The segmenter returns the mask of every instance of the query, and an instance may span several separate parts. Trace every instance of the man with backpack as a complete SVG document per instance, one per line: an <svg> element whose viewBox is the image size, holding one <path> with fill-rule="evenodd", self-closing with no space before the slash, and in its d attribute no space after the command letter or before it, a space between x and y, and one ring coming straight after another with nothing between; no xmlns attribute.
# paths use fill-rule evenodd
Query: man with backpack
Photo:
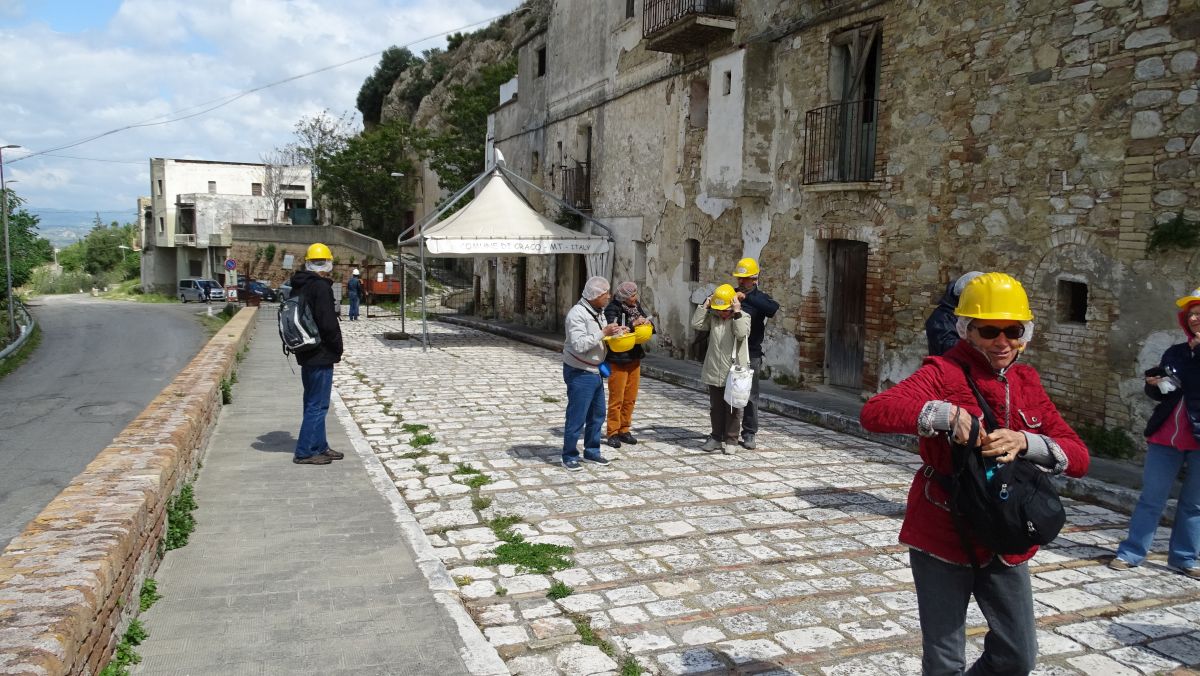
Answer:
<svg viewBox="0 0 1200 676"><path fill-rule="evenodd" d="M304 265L305 269L294 274L291 279L292 297L299 300L301 310L307 308L317 331L317 340L293 351L300 366L303 389L303 421L299 432L293 460L297 464L323 465L344 457L343 453L329 448L326 435L325 417L329 408L332 389L333 365L340 361L343 350L342 336L337 318L330 274L333 268L333 258L329 248L324 243L314 243L308 248Z"/></svg>
<svg viewBox="0 0 1200 676"><path fill-rule="evenodd" d="M988 624L983 653L967 673L1028 674L1037 664L1036 624L1028 562L1038 550L1037 542L1048 542L1062 525L1060 505L1057 525L1038 514L1023 515L1014 529L1006 510L1033 496L1034 502L1057 503L1057 496L1044 493L1044 473L1082 477L1090 464L1087 448L1053 406L1034 367L1017 362L1033 333L1033 318L1023 286L1005 273L983 273L965 285L954 312L960 341L943 356L928 357L916 373L868 401L860 413L863 428L875 432L918 434L922 465L912 481L899 541L908 546L922 633L924 674L962 674L966 669L965 632L968 603L973 594ZM1007 503L995 519L981 519L970 505L993 511L1001 501ZM1043 526L1046 532L1022 541Z"/></svg>
<svg viewBox="0 0 1200 676"><path fill-rule="evenodd" d="M763 354L762 345L765 333L766 320L774 317L781 305L758 286L760 269L757 260L748 257L737 261L733 275L737 281L737 294L742 311L750 316L751 326L748 340L750 367L753 371L753 377L750 398L743 410L740 444L748 450L756 449L755 436L758 432L759 374L762 368Z"/></svg>

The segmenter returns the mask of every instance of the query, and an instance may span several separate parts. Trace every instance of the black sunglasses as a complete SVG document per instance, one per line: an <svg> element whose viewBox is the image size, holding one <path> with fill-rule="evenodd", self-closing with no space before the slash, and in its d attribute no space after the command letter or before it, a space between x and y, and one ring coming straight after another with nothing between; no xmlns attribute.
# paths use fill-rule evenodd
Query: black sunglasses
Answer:
<svg viewBox="0 0 1200 676"><path fill-rule="evenodd" d="M999 327L991 325L974 326L981 338L989 340L997 338L1002 332L1009 340L1015 340L1021 338L1025 332L1025 327L1021 324L1017 324L1008 326L1002 329Z"/></svg>

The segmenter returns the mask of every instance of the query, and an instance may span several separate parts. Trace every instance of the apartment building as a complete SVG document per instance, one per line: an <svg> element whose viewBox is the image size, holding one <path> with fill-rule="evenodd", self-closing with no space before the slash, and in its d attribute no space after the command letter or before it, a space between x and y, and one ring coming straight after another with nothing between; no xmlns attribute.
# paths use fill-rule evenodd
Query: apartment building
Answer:
<svg viewBox="0 0 1200 676"><path fill-rule="evenodd" d="M151 197L139 199L143 242L142 283L170 294L181 277L204 277L225 282L224 262L232 245L232 224L312 224L312 183L310 167L179 159L151 158L150 163Z"/></svg>

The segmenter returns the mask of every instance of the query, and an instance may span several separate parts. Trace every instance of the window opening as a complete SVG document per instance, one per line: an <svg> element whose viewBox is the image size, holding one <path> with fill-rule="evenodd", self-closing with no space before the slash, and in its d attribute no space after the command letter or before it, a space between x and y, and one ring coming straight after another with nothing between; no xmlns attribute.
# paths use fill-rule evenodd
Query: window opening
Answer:
<svg viewBox="0 0 1200 676"><path fill-rule="evenodd" d="M730 95L732 88L732 75L731 71L724 71L723 76L723 83L722 87L723 91L723 95Z"/></svg>
<svg viewBox="0 0 1200 676"><path fill-rule="evenodd" d="M686 246L689 265L689 282L700 282L700 242L696 239L686 239Z"/></svg>
<svg viewBox="0 0 1200 676"><path fill-rule="evenodd" d="M208 189L208 194L216 194L217 190L217 186L216 181L207 181Z"/></svg>
<svg viewBox="0 0 1200 676"><path fill-rule="evenodd" d="M537 59L537 69L536 73L537 77L545 76L546 71L546 47L543 46L537 49L536 55Z"/></svg>
<svg viewBox="0 0 1200 676"><path fill-rule="evenodd" d="M252 196L262 196L263 192L261 183L251 183L251 192Z"/></svg>
<svg viewBox="0 0 1200 676"><path fill-rule="evenodd" d="M1088 287L1086 283L1068 280L1058 280L1057 299L1058 321L1063 322L1085 324L1088 304Z"/></svg>

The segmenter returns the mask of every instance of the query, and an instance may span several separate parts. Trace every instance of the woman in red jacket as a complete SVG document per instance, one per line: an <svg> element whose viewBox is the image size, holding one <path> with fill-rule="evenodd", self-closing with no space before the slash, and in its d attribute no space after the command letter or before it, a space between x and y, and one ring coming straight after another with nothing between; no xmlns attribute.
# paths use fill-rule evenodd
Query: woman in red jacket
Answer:
<svg viewBox="0 0 1200 676"><path fill-rule="evenodd" d="M1003 464L1022 456L1049 472L1082 477L1089 465L1088 450L1051 403L1034 368L1017 362L1033 333L1033 318L1023 286L1009 275L992 272L973 279L962 292L955 313L961 341L942 357L929 357L915 374L867 402L861 413L862 426L873 432L918 433L921 458L925 464L913 479L899 540L909 546L923 638L923 674L962 674L965 667L965 621L969 600L973 594L989 626L983 653L968 674L1027 674L1037 665L1036 627L1027 561L1036 553L1036 546L1020 555L997 555L974 544L978 569L973 567L946 505L948 496L932 474L952 472L951 439L960 444L968 440L972 418L980 419L982 412L964 374L965 365L1002 427L981 437L982 456Z"/></svg>

